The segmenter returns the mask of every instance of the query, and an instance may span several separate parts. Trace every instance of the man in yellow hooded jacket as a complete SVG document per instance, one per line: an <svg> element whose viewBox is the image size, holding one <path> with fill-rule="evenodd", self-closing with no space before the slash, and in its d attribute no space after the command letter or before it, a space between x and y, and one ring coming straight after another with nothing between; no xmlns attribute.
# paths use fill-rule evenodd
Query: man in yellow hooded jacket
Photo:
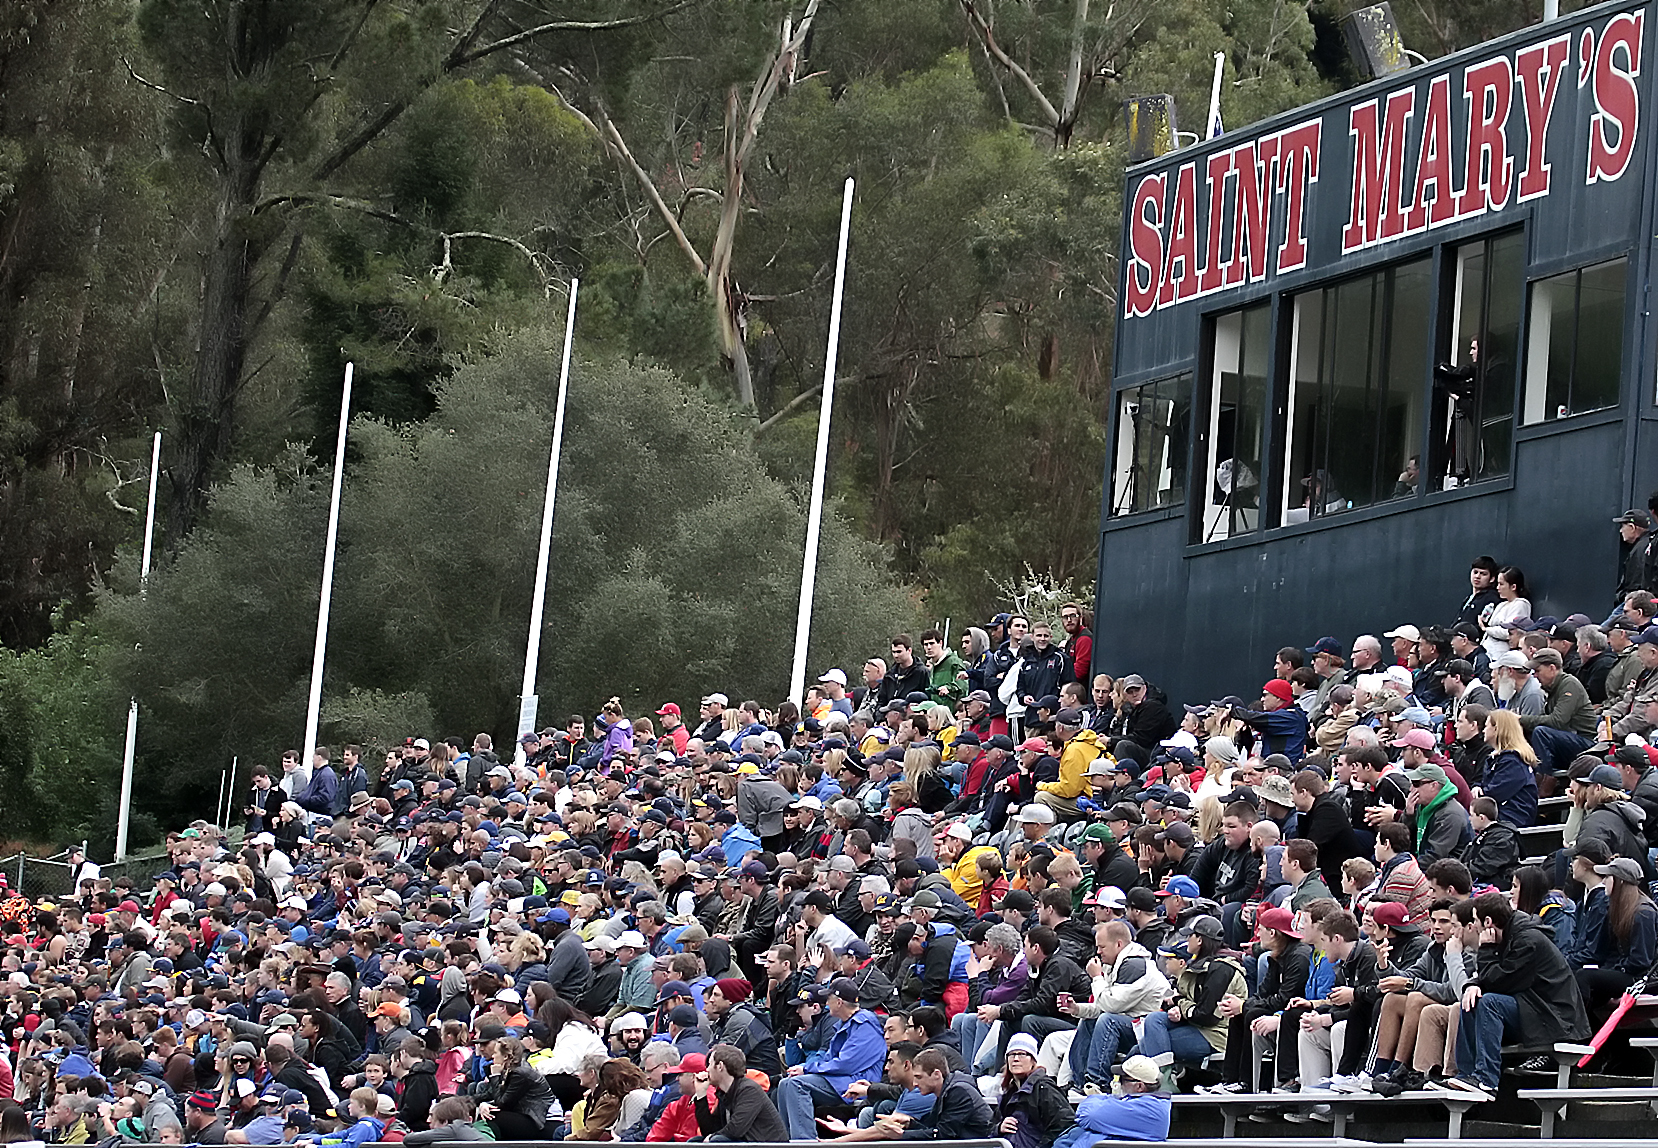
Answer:
<svg viewBox="0 0 1658 1148"><path fill-rule="evenodd" d="M950 825L939 845L940 873L949 880L954 891L976 911L983 891L983 880L977 865L977 858L984 853L996 854L1000 858L1000 851L990 846L976 846L972 844L973 833L966 823L958 820Z"/></svg>
<svg viewBox="0 0 1658 1148"><path fill-rule="evenodd" d="M1055 733L1064 743L1060 758L1059 777L1056 781L1038 783L1036 800L1052 809L1060 820L1076 819L1082 815L1076 802L1090 790L1086 775L1088 767L1105 752L1094 730L1084 728L1086 722L1081 710L1074 708L1059 710L1055 718Z"/></svg>

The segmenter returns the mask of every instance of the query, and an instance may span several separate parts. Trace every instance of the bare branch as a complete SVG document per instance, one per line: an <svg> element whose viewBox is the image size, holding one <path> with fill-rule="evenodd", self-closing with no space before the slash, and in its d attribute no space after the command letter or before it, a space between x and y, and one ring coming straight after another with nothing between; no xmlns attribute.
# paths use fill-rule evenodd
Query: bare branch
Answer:
<svg viewBox="0 0 1658 1148"><path fill-rule="evenodd" d="M754 433L762 433L788 416L794 411L811 399L821 393L823 386L821 382L810 387L805 391L797 395L777 411L758 425Z"/></svg>
<svg viewBox="0 0 1658 1148"><path fill-rule="evenodd" d="M141 85L186 105L198 107L205 107L203 103L196 99L175 93L161 85L145 78L136 72L126 58L122 57L121 61L132 79Z"/></svg>
<svg viewBox="0 0 1658 1148"><path fill-rule="evenodd" d="M550 262L544 254L533 251L520 241L510 237L481 231L442 232L440 236L443 246L443 259L439 267L434 268L434 279L441 283L452 271L452 241L460 239L476 239L508 246L525 258L542 278L544 295L550 296L552 292L552 279Z"/></svg>
<svg viewBox="0 0 1658 1148"><path fill-rule="evenodd" d="M418 226L411 221L366 201L327 193L295 193L268 197L254 206L250 214L257 215L269 210L288 207L321 206L354 211L406 228L418 230Z"/></svg>
<svg viewBox="0 0 1658 1148"><path fill-rule="evenodd" d="M529 28L481 47L460 53L455 66L460 66L475 61L491 54L550 33L573 31L600 31L636 26L660 19L700 2L700 0L678 0L665 8L638 16L598 21L555 21Z"/></svg>
<svg viewBox="0 0 1658 1148"><path fill-rule="evenodd" d="M991 26L981 14L973 0L960 0L963 10L989 53L1011 74L1019 80L1039 106L1054 128L1058 128L1062 122L1062 116L1029 73L1008 55L996 41Z"/></svg>
<svg viewBox="0 0 1658 1148"><path fill-rule="evenodd" d="M597 112L605 141L623 162L630 168L660 217L682 251L690 261L699 276L707 275L707 264L696 250L675 216L664 201L653 180L638 162L617 129L601 107Z"/></svg>

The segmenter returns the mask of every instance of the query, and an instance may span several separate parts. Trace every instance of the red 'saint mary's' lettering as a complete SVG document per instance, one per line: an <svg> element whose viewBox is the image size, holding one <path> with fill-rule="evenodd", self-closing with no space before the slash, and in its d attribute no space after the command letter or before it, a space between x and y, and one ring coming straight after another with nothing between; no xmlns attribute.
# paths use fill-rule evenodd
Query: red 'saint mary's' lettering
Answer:
<svg viewBox="0 0 1658 1148"><path fill-rule="evenodd" d="M1643 9L1612 15L1598 34L1586 27L1575 69L1570 34L1466 66L1455 94L1453 73L1437 75L1347 109L1352 158L1348 219L1340 234L1342 255L1463 219L1549 195L1553 173L1546 148L1562 79L1576 70L1578 88L1590 88L1585 183L1618 180L1630 166L1639 127ZM1130 197L1124 309L1128 318L1301 268L1308 262L1308 195L1319 180L1323 119L1313 119L1141 179ZM1283 220L1276 256L1268 258L1275 215ZM1460 150L1453 136L1459 125L1465 134ZM1208 194L1197 185L1201 163Z"/></svg>

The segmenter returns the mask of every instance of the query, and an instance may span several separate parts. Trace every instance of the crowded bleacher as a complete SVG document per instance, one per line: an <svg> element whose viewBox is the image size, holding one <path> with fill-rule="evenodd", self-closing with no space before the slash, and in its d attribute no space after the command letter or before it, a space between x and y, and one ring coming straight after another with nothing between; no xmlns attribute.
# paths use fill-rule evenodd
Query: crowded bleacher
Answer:
<svg viewBox="0 0 1658 1148"><path fill-rule="evenodd" d="M1273 1125L1344 1122L1378 1098L1473 1115L1517 1089L1545 1130L1572 1096L1572 1067L1642 1060L1658 999L1644 996L1658 953L1653 858L1658 830L1658 607L1635 563L1609 616L1534 617L1521 570L1479 557L1464 601L1375 634L1299 636L1230 697L1174 700L1136 668L1097 665L1088 609L1068 603L1053 620L1005 612L960 634L899 635L853 673L827 666L798 705L702 696L694 718L671 699L630 715L618 699L498 751L490 735L439 740L416 730L373 770L362 747L318 747L257 768L230 827L200 821L172 833L151 872L114 879L90 869L46 896L0 890L0 1143L430 1144L461 1140L775 1141L1006 1138L1019 1148L1165 1138L1185 1107Z"/></svg>

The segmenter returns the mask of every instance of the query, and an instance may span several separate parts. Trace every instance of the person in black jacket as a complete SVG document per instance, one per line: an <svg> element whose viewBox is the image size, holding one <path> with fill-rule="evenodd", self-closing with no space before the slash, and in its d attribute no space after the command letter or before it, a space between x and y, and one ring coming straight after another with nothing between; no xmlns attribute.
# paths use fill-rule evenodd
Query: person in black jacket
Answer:
<svg viewBox="0 0 1658 1148"><path fill-rule="evenodd" d="M1461 998L1465 1016L1458 1032L1457 1075L1445 1083L1455 1089L1494 1097L1500 1080L1502 1043L1511 1034L1527 1049L1549 1050L1556 1041L1584 1041L1591 1031L1588 1018L1573 971L1537 918L1514 909L1505 893L1487 893L1475 899L1472 910L1482 929L1476 975L1468 983Z"/></svg>
<svg viewBox="0 0 1658 1148"><path fill-rule="evenodd" d="M1255 807L1242 800L1229 803L1224 810L1220 835L1203 849L1189 875L1196 880L1203 895L1221 905L1240 904L1249 899L1259 884L1261 858L1255 854L1251 840L1251 831L1258 817Z"/></svg>
<svg viewBox="0 0 1658 1148"><path fill-rule="evenodd" d="M1075 962L1059 954L1060 940L1053 929L1039 925L1025 933L1025 952L1029 974L1019 994L1012 1002L1001 1005L981 1005L977 1011L979 1019L986 1024L1001 1020L1000 1054L1005 1054L1008 1043L1016 1032L1023 1031L1035 1036L1039 1042L1052 1032L1075 1028L1075 1019L1064 1016L1059 1007L1061 993L1083 1001L1091 998L1092 980Z"/></svg>
<svg viewBox="0 0 1658 1148"><path fill-rule="evenodd" d="M1223 999L1217 1012L1228 1018L1229 1030L1222 1084L1211 1091L1234 1092L1259 1092L1261 1081L1245 1078L1252 1066L1261 1063L1261 1056L1250 1056L1252 1047L1262 1050L1270 1046L1289 1001L1301 995L1306 984L1313 951L1294 927L1294 914L1286 908L1274 906L1262 908L1258 922L1262 950L1267 959L1256 992L1243 1000Z"/></svg>
<svg viewBox="0 0 1658 1148"><path fill-rule="evenodd" d="M742 1053L730 1044L717 1044L709 1051L706 1071L696 1076L694 1106L699 1129L707 1140L725 1142L787 1142L790 1136L777 1109L763 1088L746 1075L747 1062ZM719 1107L711 1112L708 1096L710 1086L719 1094Z"/></svg>
<svg viewBox="0 0 1658 1148"><path fill-rule="evenodd" d="M525 1062L525 1047L519 1039L509 1037L496 1041L489 1083L493 1086L489 1098L478 1106L478 1116L489 1124L496 1140L537 1140L542 1138L553 1093L542 1074Z"/></svg>
<svg viewBox="0 0 1658 1148"><path fill-rule="evenodd" d="M399 1118L412 1132L429 1128L431 1108L441 1098L436 1078L435 1055L420 1037L410 1036L403 1041L396 1051L401 1088L398 1111Z"/></svg>
<svg viewBox="0 0 1658 1148"><path fill-rule="evenodd" d="M1083 887L1088 893L1107 887L1114 887L1126 893L1137 885L1140 877L1137 865L1118 844L1109 826L1102 823L1097 823L1084 830L1080 846L1084 867Z"/></svg>
<svg viewBox="0 0 1658 1148"><path fill-rule="evenodd" d="M918 1054L914 1063L916 1087L925 1094L937 1097L932 1110L927 1116L915 1119L899 1114L878 1118L874 1129L882 1134L874 1138L897 1137L906 1140L960 1140L983 1139L991 1137L991 1112L974 1079L966 1073L950 1073L945 1055L937 1049L927 1049Z"/></svg>
<svg viewBox="0 0 1658 1148"><path fill-rule="evenodd" d="M927 693L931 684L930 671L914 654L912 637L907 634L898 634L891 641L892 661L876 692L877 702L883 706L895 700L902 701L911 693Z"/></svg>
<svg viewBox="0 0 1658 1148"><path fill-rule="evenodd" d="M724 978L704 990L704 1005L715 1042L733 1047L744 1056L747 1066L762 1072L775 1080L783 1071L769 1015L747 1002L751 992L750 983L740 978Z"/></svg>
<svg viewBox="0 0 1658 1148"><path fill-rule="evenodd" d="M1139 674L1130 674L1122 679L1124 704L1117 712L1112 731L1114 736L1126 738L1149 751L1154 750L1162 740L1172 736L1178 728L1178 721L1169 711L1160 691L1154 691Z"/></svg>
<svg viewBox="0 0 1658 1148"><path fill-rule="evenodd" d="M942 1006L958 937L954 932L939 934L933 925L918 926L912 922L904 922L895 929L893 944L896 975L891 977L896 985L900 1008L906 1011L919 1005L934 1004Z"/></svg>
<svg viewBox="0 0 1658 1148"><path fill-rule="evenodd" d="M1340 803L1328 790L1328 780L1316 770L1306 769L1297 773L1292 782L1293 798L1298 814L1295 837L1311 840L1317 846L1319 866L1326 884L1333 890L1341 887L1341 866L1350 858L1363 855L1362 844L1354 832L1348 815Z"/></svg>

